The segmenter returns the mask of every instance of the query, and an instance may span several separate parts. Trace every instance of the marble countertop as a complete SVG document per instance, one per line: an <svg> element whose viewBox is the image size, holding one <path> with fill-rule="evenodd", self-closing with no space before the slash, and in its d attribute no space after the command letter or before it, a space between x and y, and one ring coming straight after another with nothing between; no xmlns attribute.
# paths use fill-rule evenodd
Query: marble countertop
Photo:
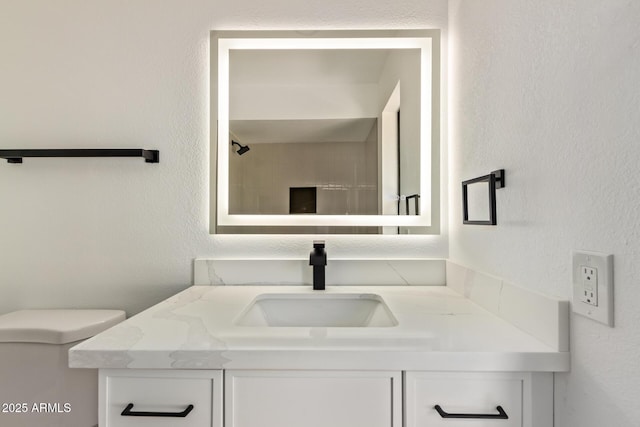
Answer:
<svg viewBox="0 0 640 427"><path fill-rule="evenodd" d="M238 326L234 322L257 295L269 293L307 293L322 292L299 286L194 286L72 348L69 352L69 366L78 368L183 369L350 369L484 371L568 371L570 353L557 351L493 314L446 286L329 286L324 293L373 293L382 297L397 320L399 325L390 327L270 327Z"/></svg>

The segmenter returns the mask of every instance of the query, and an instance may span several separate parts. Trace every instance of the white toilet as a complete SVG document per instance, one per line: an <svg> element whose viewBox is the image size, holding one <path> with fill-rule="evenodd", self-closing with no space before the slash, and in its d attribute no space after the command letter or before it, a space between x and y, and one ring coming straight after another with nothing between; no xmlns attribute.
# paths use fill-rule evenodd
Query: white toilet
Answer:
<svg viewBox="0 0 640 427"><path fill-rule="evenodd" d="M68 350L79 342L107 329L125 319L125 312L120 310L22 310L0 316L0 405L0 427L95 427L98 423L98 376L96 369L69 369L68 364Z"/></svg>

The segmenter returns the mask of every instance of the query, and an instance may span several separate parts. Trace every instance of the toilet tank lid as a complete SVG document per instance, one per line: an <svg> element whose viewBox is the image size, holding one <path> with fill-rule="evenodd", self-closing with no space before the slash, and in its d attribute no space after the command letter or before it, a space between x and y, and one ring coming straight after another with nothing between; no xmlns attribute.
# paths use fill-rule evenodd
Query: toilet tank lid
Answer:
<svg viewBox="0 0 640 427"><path fill-rule="evenodd" d="M121 310L79 309L45 309L37 310L21 310L5 314L0 316L0 342L24 342L58 344L64 344L85 339L105 330L126 319L125 312Z"/></svg>

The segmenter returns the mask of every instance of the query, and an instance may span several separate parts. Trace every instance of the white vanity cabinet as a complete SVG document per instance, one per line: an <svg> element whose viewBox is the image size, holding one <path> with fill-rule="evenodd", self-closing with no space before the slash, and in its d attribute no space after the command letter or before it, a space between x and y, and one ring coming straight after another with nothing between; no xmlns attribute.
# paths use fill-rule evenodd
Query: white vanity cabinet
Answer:
<svg viewBox="0 0 640 427"><path fill-rule="evenodd" d="M222 370L121 370L101 369L99 377L100 384L99 395L99 427L223 427L222 403L223 399Z"/></svg>
<svg viewBox="0 0 640 427"><path fill-rule="evenodd" d="M465 372L401 371L299 370L129 370L101 369L100 374L100 427L178 426L182 427L406 427L553 427L553 374L549 372Z"/></svg>
<svg viewBox="0 0 640 427"><path fill-rule="evenodd" d="M360 427L402 427L402 392L400 371L351 371L231 370L225 372L225 427Z"/></svg>
<svg viewBox="0 0 640 427"><path fill-rule="evenodd" d="M405 427L553 427L553 373L498 373L420 372L410 371L404 373Z"/></svg>

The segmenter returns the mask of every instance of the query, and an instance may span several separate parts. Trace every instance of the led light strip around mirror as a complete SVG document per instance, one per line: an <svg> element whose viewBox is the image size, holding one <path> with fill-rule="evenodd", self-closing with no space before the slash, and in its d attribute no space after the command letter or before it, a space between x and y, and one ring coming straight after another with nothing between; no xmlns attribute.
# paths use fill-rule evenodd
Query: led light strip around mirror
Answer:
<svg viewBox="0 0 640 427"><path fill-rule="evenodd" d="M277 38L222 38L217 39L218 43L217 48L217 180L216 213L218 226L388 226L427 227L432 225L431 191L432 157L432 87L434 83L432 79L432 37L395 37ZM328 49L420 49L420 166L420 215L295 215L229 214L229 151L227 142L229 138L230 103L229 66L230 50L254 50L305 49L311 50Z"/></svg>

